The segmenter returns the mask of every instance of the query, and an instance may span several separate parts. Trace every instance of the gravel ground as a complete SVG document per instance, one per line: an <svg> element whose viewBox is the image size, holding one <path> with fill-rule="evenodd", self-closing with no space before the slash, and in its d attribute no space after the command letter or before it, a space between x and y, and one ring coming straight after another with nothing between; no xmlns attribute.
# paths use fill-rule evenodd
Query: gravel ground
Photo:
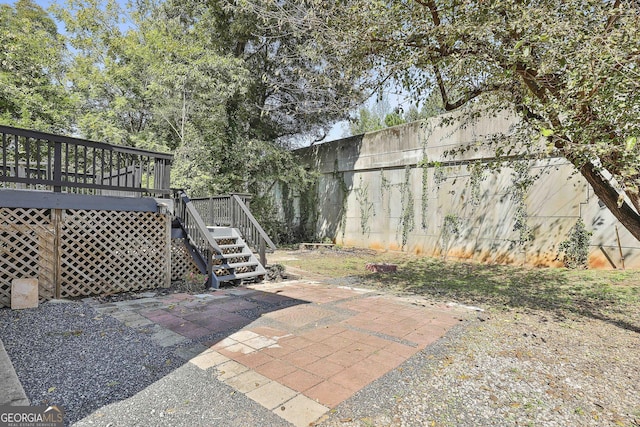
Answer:
<svg viewBox="0 0 640 427"><path fill-rule="evenodd" d="M33 405L59 404L65 409L65 421L72 423L105 405L129 397L178 368L183 362L177 359L167 350L153 343L148 337L129 328L110 316L101 316L89 306L80 302L68 303L49 303L42 304L37 310L0 310L1 338L27 395Z"/></svg>
<svg viewBox="0 0 640 427"><path fill-rule="evenodd" d="M189 364L185 364L172 373L128 399L102 408L75 424L76 427L100 426L153 427L174 427L178 426L191 427L204 426L227 427L245 427L249 426L272 427L280 427L288 424L280 418L245 396L213 378L213 373L205 374L198 368Z"/></svg>
<svg viewBox="0 0 640 427"><path fill-rule="evenodd" d="M446 337L411 359L399 368L371 384L340 405L323 420L322 425L347 427L352 426L640 426L640 334L599 320L579 318L569 319L548 319L544 313L507 312L480 315L479 320L452 330Z"/></svg>

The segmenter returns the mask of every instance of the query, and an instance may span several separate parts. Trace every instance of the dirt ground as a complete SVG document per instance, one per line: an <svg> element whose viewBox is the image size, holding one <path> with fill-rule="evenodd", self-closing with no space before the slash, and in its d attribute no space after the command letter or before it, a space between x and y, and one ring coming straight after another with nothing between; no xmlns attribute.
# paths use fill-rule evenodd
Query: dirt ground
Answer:
<svg viewBox="0 0 640 427"><path fill-rule="evenodd" d="M478 425L583 425L640 426L640 271L575 271L563 269L540 269L493 265L418 257L401 253L386 253L364 250L326 249L278 251L269 258L270 263L284 265L287 273L335 284L379 289L401 295L415 295L427 301L457 303L478 308L476 317L415 360L411 372L397 373L404 387L380 394L380 386L364 390L329 416L323 424L336 426L393 425L473 426ZM398 273L374 273L364 269L367 263L397 264ZM370 399L367 406L357 400Z"/></svg>

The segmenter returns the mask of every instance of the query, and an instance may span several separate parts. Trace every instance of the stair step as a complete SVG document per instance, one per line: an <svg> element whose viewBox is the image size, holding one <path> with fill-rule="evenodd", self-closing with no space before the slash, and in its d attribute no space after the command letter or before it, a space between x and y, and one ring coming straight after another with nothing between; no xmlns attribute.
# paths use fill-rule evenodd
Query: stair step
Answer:
<svg viewBox="0 0 640 427"><path fill-rule="evenodd" d="M252 253L246 253L243 252L239 253L227 253L219 255L215 255L213 259L223 259L234 258L245 257L249 257L253 255Z"/></svg>
<svg viewBox="0 0 640 427"><path fill-rule="evenodd" d="M255 277L266 274L263 272L254 271L252 272L234 274L223 276L218 276L217 279L220 282L230 281L234 280L238 280L242 279Z"/></svg>
<svg viewBox="0 0 640 427"><path fill-rule="evenodd" d="M243 244L228 244L224 245L217 245L222 249L230 249L239 248L243 248L247 245Z"/></svg>
<svg viewBox="0 0 640 427"><path fill-rule="evenodd" d="M248 261L250 262L232 263L227 263L213 266L214 269L234 269L238 268L255 266L259 265L259 263L254 261Z"/></svg>

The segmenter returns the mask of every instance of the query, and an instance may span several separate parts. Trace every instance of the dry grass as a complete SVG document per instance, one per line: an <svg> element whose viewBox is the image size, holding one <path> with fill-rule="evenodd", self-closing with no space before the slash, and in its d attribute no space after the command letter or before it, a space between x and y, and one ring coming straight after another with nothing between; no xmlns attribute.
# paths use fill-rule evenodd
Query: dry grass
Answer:
<svg viewBox="0 0 640 427"><path fill-rule="evenodd" d="M610 322L624 328L640 333L640 271L621 271L545 269L483 264L430 258L401 253L338 249L330 250L295 252L293 257L298 258L280 261L285 265L334 279L350 278L349 283L357 282L361 286L382 289L396 293L408 293L420 295L443 301L454 301L465 304L478 305L490 310L511 309L521 309L546 312L558 316L578 315ZM398 264L398 272L394 274L368 272L364 267L368 262Z"/></svg>

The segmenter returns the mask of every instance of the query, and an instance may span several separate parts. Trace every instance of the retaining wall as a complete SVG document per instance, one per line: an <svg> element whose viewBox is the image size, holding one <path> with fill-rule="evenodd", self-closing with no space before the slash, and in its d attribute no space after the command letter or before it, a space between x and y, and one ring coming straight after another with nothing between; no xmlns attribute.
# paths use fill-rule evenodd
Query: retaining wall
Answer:
<svg viewBox="0 0 640 427"><path fill-rule="evenodd" d="M622 268L622 255L626 268L640 268L640 245L599 201L588 184L564 158L554 158L502 161L498 163L493 143L498 135L510 135L517 120L505 113L496 117L484 118L462 125L458 121L445 126L438 117L425 124L417 122L301 149L297 153L320 174L312 199L317 210L312 212L304 208L299 195L293 203L294 223L308 222L319 240L328 239L343 245L413 252L419 254L457 258L471 258L486 262L543 266L562 266L557 254L560 243L567 239L570 230L581 217L590 232L589 263L590 268ZM518 184L528 179L533 182L518 194ZM464 147L469 148L452 156L446 152ZM280 190L275 195L285 206ZM509 157L499 152L501 161Z"/></svg>

